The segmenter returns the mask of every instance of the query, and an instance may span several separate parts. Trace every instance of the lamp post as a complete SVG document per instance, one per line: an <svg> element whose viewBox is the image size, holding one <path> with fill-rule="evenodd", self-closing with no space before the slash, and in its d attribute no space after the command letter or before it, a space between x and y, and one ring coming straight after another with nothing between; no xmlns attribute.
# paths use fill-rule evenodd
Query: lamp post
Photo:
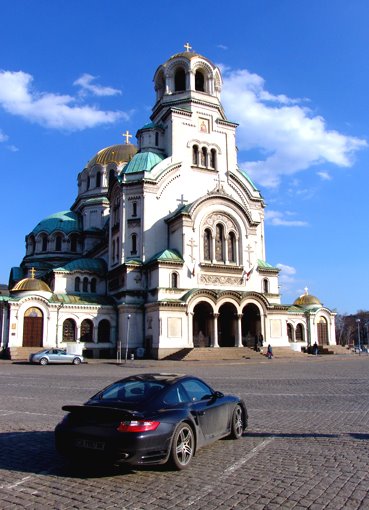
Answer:
<svg viewBox="0 0 369 510"><path fill-rule="evenodd" d="M359 356L361 353L361 349L360 344L361 346L360 333L360 322L361 322L359 318L357 318L356 321L358 328L358 342Z"/></svg>
<svg viewBox="0 0 369 510"><path fill-rule="evenodd" d="M131 316L130 313L127 317L127 332L126 341L125 358L125 363L127 363L128 351L129 339L130 321Z"/></svg>
<svg viewBox="0 0 369 510"><path fill-rule="evenodd" d="M59 330L59 315L60 309L65 305L62 303L61 302L58 306L57 304L56 322L56 339L55 337L56 348L60 347L59 346L58 334Z"/></svg>

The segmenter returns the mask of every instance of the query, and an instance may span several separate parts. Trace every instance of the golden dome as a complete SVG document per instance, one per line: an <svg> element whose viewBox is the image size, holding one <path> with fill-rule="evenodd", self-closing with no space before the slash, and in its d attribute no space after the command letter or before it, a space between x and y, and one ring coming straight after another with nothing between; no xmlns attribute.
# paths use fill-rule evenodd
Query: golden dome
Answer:
<svg viewBox="0 0 369 510"><path fill-rule="evenodd" d="M16 283L11 292L34 291L41 291L52 292L48 285L43 281L35 278L25 278Z"/></svg>
<svg viewBox="0 0 369 510"><path fill-rule="evenodd" d="M308 289L305 289L305 293L295 300L293 304L296 305L303 306L307 306L316 305L320 306L322 305L319 299L316 297L308 293Z"/></svg>
<svg viewBox="0 0 369 510"><path fill-rule="evenodd" d="M107 147L101 150L88 162L87 167L90 168L97 164L104 165L111 163L115 163L118 165L122 163L128 163L137 152L137 147L132 144L119 144Z"/></svg>

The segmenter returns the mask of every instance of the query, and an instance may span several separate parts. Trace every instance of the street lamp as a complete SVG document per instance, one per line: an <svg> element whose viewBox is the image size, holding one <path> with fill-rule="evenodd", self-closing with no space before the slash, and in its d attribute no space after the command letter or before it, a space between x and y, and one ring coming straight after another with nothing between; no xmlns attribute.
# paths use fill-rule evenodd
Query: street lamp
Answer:
<svg viewBox="0 0 369 510"><path fill-rule="evenodd" d="M130 320L131 316L130 313L127 317L128 324L127 325L127 332L126 341L125 358L125 363L127 363L128 350L129 338Z"/></svg>
<svg viewBox="0 0 369 510"><path fill-rule="evenodd" d="M361 345L360 336L360 324L361 320L358 318L357 317L356 321L358 328L358 343L359 355L361 354L361 350L360 345Z"/></svg>

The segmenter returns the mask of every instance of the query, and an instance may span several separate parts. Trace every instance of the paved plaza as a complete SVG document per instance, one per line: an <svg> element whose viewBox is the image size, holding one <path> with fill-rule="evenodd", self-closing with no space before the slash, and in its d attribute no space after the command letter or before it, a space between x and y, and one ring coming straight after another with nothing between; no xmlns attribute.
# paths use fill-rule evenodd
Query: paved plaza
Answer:
<svg viewBox="0 0 369 510"><path fill-rule="evenodd" d="M5 509L112 509L149 510L178 509L202 510L209 509L309 509L314 510L369 509L369 356L312 356L296 360L274 360L207 363L200 362L130 361L121 365L105 362L93 362L80 366L33 366L23 363L0 362L0 508ZM113 468L103 471L95 467L82 471L68 467L54 450L53 429L63 415L61 406L67 403L81 403L102 387L125 375L147 371L189 373L205 378L216 390L240 394L246 401L249 413L249 430L239 441L223 440L199 451L188 471L176 472L162 466L131 469Z"/></svg>

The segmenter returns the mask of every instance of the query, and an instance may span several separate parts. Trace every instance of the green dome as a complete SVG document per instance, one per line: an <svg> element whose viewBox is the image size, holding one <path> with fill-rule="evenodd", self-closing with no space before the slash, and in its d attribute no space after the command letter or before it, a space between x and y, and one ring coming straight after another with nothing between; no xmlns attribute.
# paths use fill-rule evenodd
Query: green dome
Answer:
<svg viewBox="0 0 369 510"><path fill-rule="evenodd" d="M56 213L46 218L38 223L31 233L35 235L41 232L45 232L49 234L56 231L60 231L66 234L82 231L81 220L79 215L69 210Z"/></svg>
<svg viewBox="0 0 369 510"><path fill-rule="evenodd" d="M77 271L97 273L97 274L104 275L107 270L107 266L104 260L100 259L80 258L67 263L63 266L54 269L54 271L65 271L70 272Z"/></svg>
<svg viewBox="0 0 369 510"><path fill-rule="evenodd" d="M165 156L152 152L143 152L135 155L127 165L122 169L122 174L129 174L143 172L149 172L159 163L165 158Z"/></svg>

